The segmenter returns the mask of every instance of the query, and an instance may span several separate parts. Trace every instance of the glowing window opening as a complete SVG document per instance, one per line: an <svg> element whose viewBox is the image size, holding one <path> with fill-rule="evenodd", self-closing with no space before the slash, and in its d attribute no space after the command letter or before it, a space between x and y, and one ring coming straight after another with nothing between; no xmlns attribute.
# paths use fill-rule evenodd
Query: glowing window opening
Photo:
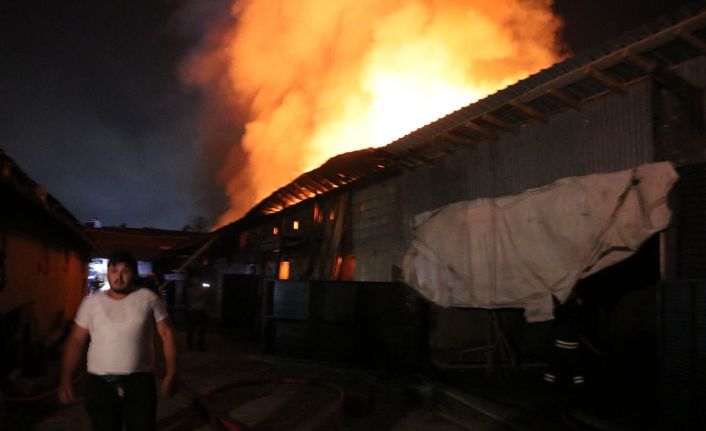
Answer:
<svg viewBox="0 0 706 431"><path fill-rule="evenodd" d="M283 280L288 280L290 277L290 261L284 260L279 263L278 279Z"/></svg>

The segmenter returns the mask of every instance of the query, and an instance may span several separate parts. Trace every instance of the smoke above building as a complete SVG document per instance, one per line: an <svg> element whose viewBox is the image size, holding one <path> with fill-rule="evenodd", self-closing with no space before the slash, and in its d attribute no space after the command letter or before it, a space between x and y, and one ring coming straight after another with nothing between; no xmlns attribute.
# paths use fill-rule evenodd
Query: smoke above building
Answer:
<svg viewBox="0 0 706 431"><path fill-rule="evenodd" d="M205 95L201 121L202 139L205 145L205 163L229 196L230 206L217 223L221 226L242 216L255 204L302 173L311 170L337 154L365 148L383 146L431 122L559 61L564 54L558 35L562 22L552 11L552 0L499 0L492 2L477 0L351 0L331 1L234 0L229 17L210 31L203 44L184 66L183 75L186 82L200 87Z"/></svg>

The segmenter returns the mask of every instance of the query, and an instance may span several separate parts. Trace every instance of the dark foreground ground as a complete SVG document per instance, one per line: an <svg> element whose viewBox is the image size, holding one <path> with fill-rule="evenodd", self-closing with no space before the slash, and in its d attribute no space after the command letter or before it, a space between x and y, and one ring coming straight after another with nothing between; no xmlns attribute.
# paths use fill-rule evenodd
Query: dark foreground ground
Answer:
<svg viewBox="0 0 706 431"><path fill-rule="evenodd" d="M617 430L636 429L575 408L577 396L541 390L538 373L527 372L518 377L495 379L464 373L442 375L430 368L413 374L376 373L329 364L281 359L260 355L256 345L213 332L209 337L206 352L186 352L182 345L184 336L180 333L180 390L174 397L160 400L158 411L158 430L165 431L207 430L229 429L254 430L340 430L348 431L515 430L581 430L602 429ZM67 406L59 404L53 394L32 400L6 400L2 430L77 431L90 430L81 403ZM80 395L81 381L76 384Z"/></svg>

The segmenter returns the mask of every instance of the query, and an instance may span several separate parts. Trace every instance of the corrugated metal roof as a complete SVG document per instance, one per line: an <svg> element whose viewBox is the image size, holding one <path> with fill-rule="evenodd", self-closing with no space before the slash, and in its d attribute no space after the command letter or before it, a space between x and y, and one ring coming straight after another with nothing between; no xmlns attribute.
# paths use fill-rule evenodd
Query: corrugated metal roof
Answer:
<svg viewBox="0 0 706 431"><path fill-rule="evenodd" d="M454 151L455 147L495 138L530 122L545 121L547 117L565 110L578 108L589 101L610 93L624 91L626 87L646 79L658 70L668 70L686 61L706 54L706 10L703 5L689 6L597 47L556 64L408 134L384 147L361 150L336 156L318 168L304 174L275 192L251 209L245 217L234 223L239 225L252 218L274 213L304 200L348 186L374 174L395 168L414 168L432 163Z"/></svg>

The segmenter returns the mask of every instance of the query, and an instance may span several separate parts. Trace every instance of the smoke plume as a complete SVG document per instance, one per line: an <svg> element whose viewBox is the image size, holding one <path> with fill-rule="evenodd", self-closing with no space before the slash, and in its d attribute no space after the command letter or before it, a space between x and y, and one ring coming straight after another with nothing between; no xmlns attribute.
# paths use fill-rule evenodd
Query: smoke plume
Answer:
<svg viewBox="0 0 706 431"><path fill-rule="evenodd" d="M202 47L185 68L185 79L203 89L206 94L202 130L210 161L220 166L215 174L230 198L230 208L221 218L219 225L235 220L262 199L303 172L315 168L334 155L358 149L385 145L428 123L556 62L563 53L557 37L562 22L552 13L552 0L297 0L240 0L233 2L228 19L212 30Z"/></svg>

